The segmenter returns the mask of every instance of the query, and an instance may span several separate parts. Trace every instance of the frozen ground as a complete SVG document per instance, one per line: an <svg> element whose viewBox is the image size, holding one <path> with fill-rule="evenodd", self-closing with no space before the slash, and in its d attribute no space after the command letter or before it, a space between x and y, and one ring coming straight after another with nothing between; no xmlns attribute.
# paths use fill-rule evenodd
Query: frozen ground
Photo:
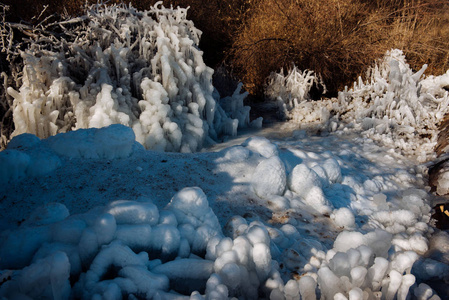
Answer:
<svg viewBox="0 0 449 300"><path fill-rule="evenodd" d="M363 293L374 300L382 290L382 299L404 299L408 293L419 299L438 299L428 285L437 289L444 300L448 288L440 284L449 277L449 269L443 234L435 251L444 252L427 258L429 240L434 230L429 224L433 197L427 193L423 176L425 168L403 155L352 132L318 135L311 130L299 130L294 123L279 123L262 130L244 132L241 136L197 154L162 153L145 150L131 139L132 131L120 126L76 131L40 141L32 136L20 136L8 146L15 149L16 160L9 167L9 173L14 168L16 178L3 185L0 197L1 232L0 261L1 276L0 295L13 299L21 295L51 297L101 297L111 299L125 295L147 298L200 297L200 293L211 299L234 297L288 299L309 299L307 294L340 299L362 299ZM48 170L42 170L38 159L57 162ZM95 138L88 140L89 135L103 141L102 147L95 146ZM18 165L18 153L29 156ZM121 144L110 138L122 134ZM86 140L92 144L80 145L79 140ZM87 154L78 149L91 149Z"/></svg>
<svg viewBox="0 0 449 300"><path fill-rule="evenodd" d="M434 159L439 123L449 109L449 72L441 76L423 76L424 68L416 73L411 70L401 50L392 50L370 70L367 82L359 81L334 99L307 101L311 83L318 82L313 73L294 69L286 76L276 74L269 89L273 102L290 121L261 129L262 119L249 122L249 107L242 105L246 94L237 89L232 96L221 99L211 83L212 70L204 64L198 45L201 34L186 17L188 10L167 8L158 3L148 11L139 12L129 6L93 7L84 18L69 21L75 41L58 36L42 37L22 53L24 64L22 86L6 90L14 99L14 137L0 156L0 299L229 299L388 299L448 299L449 235L435 230L431 219L432 207L437 201L426 186L427 162ZM231 135L225 143L213 144ZM442 187L449 186L449 182L443 178Z"/></svg>

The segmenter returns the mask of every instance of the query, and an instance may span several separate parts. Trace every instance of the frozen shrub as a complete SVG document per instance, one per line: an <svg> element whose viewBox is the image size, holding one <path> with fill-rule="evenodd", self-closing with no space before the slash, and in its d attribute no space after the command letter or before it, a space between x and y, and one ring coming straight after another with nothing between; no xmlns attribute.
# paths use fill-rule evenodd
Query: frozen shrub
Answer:
<svg viewBox="0 0 449 300"><path fill-rule="evenodd" d="M215 94L212 82L213 70L203 62L203 52L198 49L201 33L187 17L187 8L165 8L160 0L148 10L138 11L131 6L121 5L106 6L100 5L88 7L84 16L59 22L68 25L67 30L60 34L54 34L52 25L36 33L36 37L21 54L24 65L22 83L18 90L10 86L6 92L15 99L12 105L15 130L13 136L26 132L35 134L42 138L79 128L104 127L113 124L122 124L134 130L136 140L148 149L187 152L197 151L223 134L235 136L237 128L249 126L249 107L242 105L247 93L240 94L240 88L231 97L222 101L224 109L217 103L219 96Z"/></svg>
<svg viewBox="0 0 449 300"><path fill-rule="evenodd" d="M391 49L368 70L365 82L361 77L354 83L352 88L339 92L338 98L325 99L314 101L302 101L287 111L287 115L291 122L300 124L307 123L319 124L319 130L329 132L345 130L355 130L372 139L401 150L405 154L416 155L419 161L426 161L434 155L434 149L438 140L439 127L448 111L449 95L445 88L449 83L448 73L438 76L425 76L426 64L417 72L412 70L406 59L404 52L398 49ZM324 168L331 181L338 183L341 179L341 172L337 162L329 161ZM282 91L278 88L278 92L282 96ZM283 86L286 91L288 86Z"/></svg>
<svg viewBox="0 0 449 300"><path fill-rule="evenodd" d="M303 71L299 70L295 65L287 73L285 77L282 69L280 73L272 72L268 78L268 83L265 89L265 94L270 98L277 101L280 111L283 115L288 116L288 112L299 105L303 102L310 99L310 91L314 85L323 87L325 92L325 87L319 75L317 75L312 71L307 70Z"/></svg>
<svg viewBox="0 0 449 300"><path fill-rule="evenodd" d="M449 97L447 92L442 88L449 83L447 75L423 77L423 74L427 67L425 64L418 72L413 72L406 60L404 53L397 49L392 49L367 72L367 81L365 82L360 78L349 91L339 92L339 101L337 110L339 114L346 112L340 119L347 120L354 120L362 125L362 129L370 136L376 140L392 140L393 146L417 155L419 160L425 160L427 153L432 153L438 139L438 124L442 122L444 116L448 111Z"/></svg>

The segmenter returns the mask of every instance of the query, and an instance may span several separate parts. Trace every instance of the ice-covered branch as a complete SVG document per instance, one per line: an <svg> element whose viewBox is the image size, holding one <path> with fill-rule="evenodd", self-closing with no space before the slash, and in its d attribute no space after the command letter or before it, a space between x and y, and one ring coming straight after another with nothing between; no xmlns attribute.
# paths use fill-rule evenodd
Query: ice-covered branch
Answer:
<svg viewBox="0 0 449 300"><path fill-rule="evenodd" d="M102 127L118 123L133 128L137 140L149 149L186 152L197 151L223 134L235 134L238 127L249 125L249 108L243 106L243 97L238 92L234 98L240 102L235 111L221 110L212 83L213 70L204 63L201 52L198 48L201 33L187 17L187 8L165 8L160 1L147 11L138 11L131 6L121 5L108 6L97 4L86 9L85 16L41 26L31 32L29 48L20 52L23 63L23 76L20 88L9 87L6 92L14 98L13 108L15 129L13 136L26 132L35 134L42 138L79 128Z"/></svg>
<svg viewBox="0 0 449 300"><path fill-rule="evenodd" d="M282 69L280 73L273 72L269 77L265 92L265 93L269 98L274 99L278 102L280 111L285 117L289 117L291 111L302 103L310 98L309 93L313 86L314 85L323 87L325 93L326 88L319 75L315 74L315 72L309 70L301 71L295 66L292 67L285 76Z"/></svg>

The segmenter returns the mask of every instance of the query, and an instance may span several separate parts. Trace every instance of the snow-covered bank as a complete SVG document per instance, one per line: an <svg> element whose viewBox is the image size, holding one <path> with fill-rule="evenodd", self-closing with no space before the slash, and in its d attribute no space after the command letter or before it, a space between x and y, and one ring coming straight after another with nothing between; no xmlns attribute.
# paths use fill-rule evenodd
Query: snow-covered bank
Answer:
<svg viewBox="0 0 449 300"><path fill-rule="evenodd" d="M408 294L427 300L435 293L426 283L449 278L449 266L433 257L425 258L433 228L429 226L431 196L425 190L422 170L406 157L377 145L367 138L342 138L338 135L310 136L305 131L292 131L292 135L281 138L272 130L270 138L252 137L239 144L218 151L193 154L162 153L147 151L130 139L118 153L113 146L117 139L103 138L101 144L89 143L90 153L103 153L86 158L78 151L56 151L54 147L69 149L87 136L105 137L121 132L125 138L128 132L115 125L110 128L75 131L40 141L30 136L16 137L10 144L17 152L28 156L31 166L36 151L59 159L59 163L45 174L20 178L10 177L8 186L1 191L1 211L2 227L0 253L1 279L0 294L10 299L24 295L31 297L106 297L119 298L123 296L169 299L183 295L195 298L222 299L233 297L284 299L314 299L321 296L327 299L378 299L405 299Z"/></svg>

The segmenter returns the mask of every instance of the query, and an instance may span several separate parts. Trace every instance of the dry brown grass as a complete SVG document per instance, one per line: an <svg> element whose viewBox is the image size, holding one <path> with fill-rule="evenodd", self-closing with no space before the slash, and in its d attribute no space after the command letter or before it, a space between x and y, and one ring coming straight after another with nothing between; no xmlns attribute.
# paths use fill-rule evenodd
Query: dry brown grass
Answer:
<svg viewBox="0 0 449 300"><path fill-rule="evenodd" d="M277 71L282 67L288 67L293 63L301 69L311 69L321 74L330 91L334 93L349 84L388 49L397 48L404 50L412 66L418 68L427 62L430 66L430 71L436 74L441 73L448 69L449 32L448 23L448 1L425 0L407 1L389 1L317 0L313 1L301 0L260 0L251 16L245 22L235 40L232 53L235 67L243 80L247 89L254 93L260 93L266 77L273 71Z"/></svg>
<svg viewBox="0 0 449 300"><path fill-rule="evenodd" d="M404 50L409 62L414 69L418 69L426 62L429 66L427 73L437 75L446 72L449 68L449 1L429 1L412 1L408 2L403 10L402 15L394 20L390 36L390 42L393 46Z"/></svg>
<svg viewBox="0 0 449 300"><path fill-rule="evenodd" d="M205 62L214 68L224 60L233 65L235 74L245 83L245 88L253 93L261 93L267 76L273 71L277 71L294 63L301 69L311 69L321 74L330 91L335 92L350 83L387 50L393 48L400 48L405 52L412 67L418 69L425 63L429 64L428 74L439 74L446 71L449 67L449 0L272 0L164 0L164 5L190 6L189 16L203 32L200 48L204 50ZM76 15L80 13L85 0L4 0L3 3L11 6L10 13L11 20L17 21L21 19L35 23L54 13ZM131 0L132 5L139 9L148 9L157 0ZM39 15L46 4L47 10L38 18L32 18ZM113 0L108 3L115 3L119 0Z"/></svg>

